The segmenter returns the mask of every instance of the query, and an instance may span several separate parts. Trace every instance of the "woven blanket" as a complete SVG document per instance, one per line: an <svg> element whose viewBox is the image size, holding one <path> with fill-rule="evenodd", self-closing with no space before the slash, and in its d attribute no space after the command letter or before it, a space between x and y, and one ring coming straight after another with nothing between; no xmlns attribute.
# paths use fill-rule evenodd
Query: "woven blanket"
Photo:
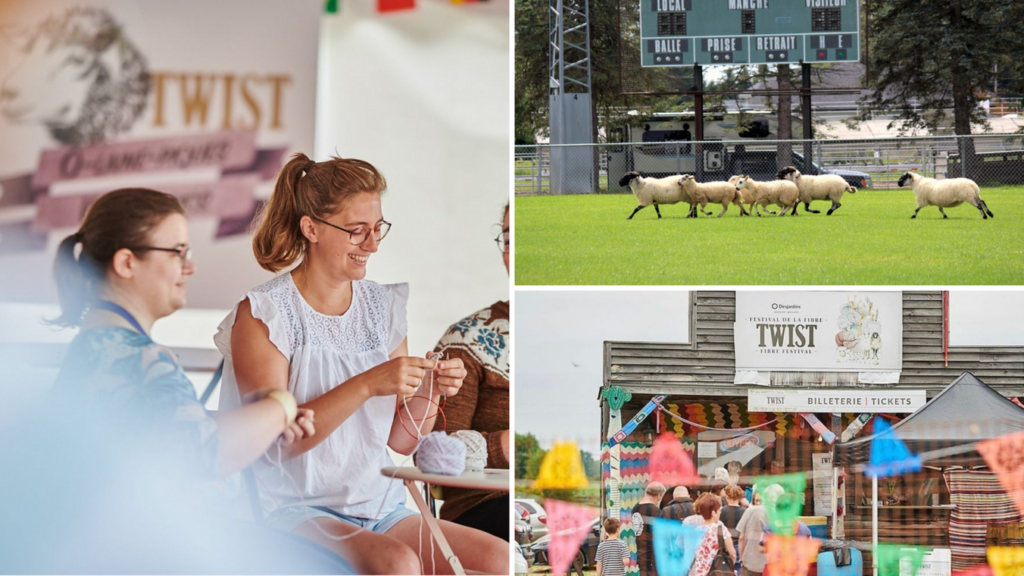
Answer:
<svg viewBox="0 0 1024 576"><path fill-rule="evenodd" d="M951 503L957 506L951 514L949 529L950 545L952 552L952 572L963 570L986 562L986 532L989 524L1001 524L1018 521L1020 516L1013 502L1007 495L995 475L990 470L973 470L956 469L944 471L944 479L951 496Z"/></svg>

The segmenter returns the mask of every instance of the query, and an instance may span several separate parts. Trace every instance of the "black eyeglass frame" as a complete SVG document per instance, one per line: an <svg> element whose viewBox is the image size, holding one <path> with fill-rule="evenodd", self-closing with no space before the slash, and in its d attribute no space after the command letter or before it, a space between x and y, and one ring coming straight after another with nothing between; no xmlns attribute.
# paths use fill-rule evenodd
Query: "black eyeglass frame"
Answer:
<svg viewBox="0 0 1024 576"><path fill-rule="evenodd" d="M504 238L508 233L508 231L504 230L499 233L499 235L494 239L497 244L500 252L504 254L509 253L510 249L509 239Z"/></svg>
<svg viewBox="0 0 1024 576"><path fill-rule="evenodd" d="M310 216L311 219L339 230L348 233L350 237L350 241L353 245L358 246L366 242L370 238L370 233L380 229L382 224L387 225L387 227L381 234L379 238L376 238L376 242L381 242L391 229L392 224L382 219L372 228L366 233L367 236L360 242L355 242L354 237L356 232L340 227L315 216Z"/></svg>
<svg viewBox="0 0 1024 576"><path fill-rule="evenodd" d="M147 246L128 247L128 249L132 251L154 251L171 252L178 256L182 261L183 266L187 262L192 262L193 249L187 245L176 248L166 248Z"/></svg>

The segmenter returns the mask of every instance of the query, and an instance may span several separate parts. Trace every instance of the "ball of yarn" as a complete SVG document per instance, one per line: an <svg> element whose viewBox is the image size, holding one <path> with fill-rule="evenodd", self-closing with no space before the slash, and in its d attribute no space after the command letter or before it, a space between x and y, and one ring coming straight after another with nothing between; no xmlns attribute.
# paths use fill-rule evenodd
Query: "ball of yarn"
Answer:
<svg viewBox="0 0 1024 576"><path fill-rule="evenodd" d="M453 476L458 476L465 470L466 460L466 444L457 438L449 436L443 432L433 432L420 439L416 462L419 468L425 473Z"/></svg>
<svg viewBox="0 0 1024 576"><path fill-rule="evenodd" d="M466 454L465 469L468 471L482 471L486 466L488 456L487 445L487 441L480 432L472 430L460 430L453 434L466 445Z"/></svg>

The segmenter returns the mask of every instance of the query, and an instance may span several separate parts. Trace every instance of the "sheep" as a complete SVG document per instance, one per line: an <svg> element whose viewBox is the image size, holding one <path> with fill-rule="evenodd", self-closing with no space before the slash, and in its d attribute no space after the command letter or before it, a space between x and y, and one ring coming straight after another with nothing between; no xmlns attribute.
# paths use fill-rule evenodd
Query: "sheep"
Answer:
<svg viewBox="0 0 1024 576"><path fill-rule="evenodd" d="M742 198L734 184L724 182L697 183L692 175L686 174L681 177L680 183L686 193L699 203L701 211L708 215L712 214L704 209L709 202L722 205L722 210L717 217L723 216L731 203L735 203L739 206L742 215L749 215L743 207Z"/></svg>
<svg viewBox="0 0 1024 576"><path fill-rule="evenodd" d="M737 190L737 198L734 202L742 208L743 204L745 204L748 211L747 215L754 211L754 200L749 190L744 188ZM729 178L728 183L734 186L743 175L735 175Z"/></svg>
<svg viewBox="0 0 1024 576"><path fill-rule="evenodd" d="M787 166L776 175L778 179L791 181L796 184L800 193L800 202L804 203L805 211L818 214L820 210L811 210L810 201L830 199L832 204L826 215L830 215L841 206L840 200L845 192L856 193L857 189L846 182L841 176L829 174L815 176L803 174L793 166Z"/></svg>
<svg viewBox="0 0 1024 576"><path fill-rule="evenodd" d="M43 124L56 141L70 145L84 145L107 140L130 129L141 116L147 105L150 83L146 60L106 9L92 7L73 7L58 15L50 16L24 36L29 40L20 47L21 61L3 81L0 97L4 115L13 123Z"/></svg>
<svg viewBox="0 0 1024 576"><path fill-rule="evenodd" d="M917 202L917 207L911 219L916 217L921 208L931 205L937 206L944 219L948 217L942 208L949 207L955 207L965 202L974 206L982 213L983 219L994 216L980 196L980 189L974 181L964 178L958 178L943 180L928 178L912 172L905 172L898 181L898 187L903 187L909 180Z"/></svg>
<svg viewBox="0 0 1024 576"><path fill-rule="evenodd" d="M747 176L742 176L735 184L737 191L747 187L755 202L755 211L759 217L761 214L758 206L764 206L767 213L776 214L767 210L767 205L773 203L782 208L779 216L785 215L787 211L792 210L792 215L797 215L797 205L799 201L799 190L793 182L786 180L777 180L765 182L758 182Z"/></svg>
<svg viewBox="0 0 1024 576"><path fill-rule="evenodd" d="M657 214L661 219L659 205L687 202L690 208L687 218L696 216L696 200L682 188L679 175L670 176L662 178L645 178L635 171L623 175L618 184L624 187L628 186L638 201L638 205L627 219L632 219L635 214L644 207L653 204Z"/></svg>

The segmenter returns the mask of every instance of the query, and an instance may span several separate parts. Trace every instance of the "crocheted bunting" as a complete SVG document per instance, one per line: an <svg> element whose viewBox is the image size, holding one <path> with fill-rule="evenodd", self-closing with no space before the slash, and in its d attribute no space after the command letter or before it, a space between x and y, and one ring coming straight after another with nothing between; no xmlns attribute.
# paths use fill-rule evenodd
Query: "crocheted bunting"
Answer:
<svg viewBox="0 0 1024 576"><path fill-rule="evenodd" d="M988 465L996 474L1001 484L1020 512L1024 515L1024 432L1020 432L977 443L976 449L983 457Z"/></svg>
<svg viewBox="0 0 1024 576"><path fill-rule="evenodd" d="M916 576L923 562L923 558L930 550L929 548L909 546L894 544L879 544L875 552L878 559L878 576Z"/></svg>
<svg viewBox="0 0 1024 576"><path fill-rule="evenodd" d="M677 521L658 518L653 520L653 542L656 564L660 574L684 574L688 573L696 555L697 550L705 534L703 530L697 527L683 524Z"/></svg>
<svg viewBox="0 0 1024 576"><path fill-rule="evenodd" d="M556 443L547 453L544 457L534 485L538 489L579 489L586 488L588 484L579 450L574 442Z"/></svg>
<svg viewBox="0 0 1024 576"><path fill-rule="evenodd" d="M553 576L561 576L565 574L576 556L589 530L595 514L590 508L553 499L546 499L544 505L547 516L547 523L551 536L548 549L548 558Z"/></svg>
<svg viewBox="0 0 1024 576"><path fill-rule="evenodd" d="M920 456L911 454L903 440L899 438L885 419L877 417L874 420L874 431L875 437L871 442L870 463L864 470L865 475L883 478L920 471L922 467L922 462Z"/></svg>
<svg viewBox="0 0 1024 576"><path fill-rule="evenodd" d="M765 541L767 562L771 567L771 573L775 576L806 576L810 564L816 560L821 541L812 538L793 536L782 536L774 534L768 534Z"/></svg>
<svg viewBox="0 0 1024 576"><path fill-rule="evenodd" d="M797 519L802 513L806 483L806 473L795 473L785 475L760 477L755 486L756 492L760 494L768 516L769 524L773 533L782 536L793 536L795 532Z"/></svg>
<svg viewBox="0 0 1024 576"><path fill-rule="evenodd" d="M690 456L672 432L665 432L655 439L652 451L649 460L649 472L652 481L661 482L667 486L694 485L700 482L700 478Z"/></svg>
<svg viewBox="0 0 1024 576"><path fill-rule="evenodd" d="M981 564L970 569L951 573L953 576L994 576L992 569L988 564Z"/></svg>
<svg viewBox="0 0 1024 576"><path fill-rule="evenodd" d="M1019 576L1024 575L1024 547L1014 546L1015 547L992 546L987 549L987 555L988 561L994 576Z"/></svg>

